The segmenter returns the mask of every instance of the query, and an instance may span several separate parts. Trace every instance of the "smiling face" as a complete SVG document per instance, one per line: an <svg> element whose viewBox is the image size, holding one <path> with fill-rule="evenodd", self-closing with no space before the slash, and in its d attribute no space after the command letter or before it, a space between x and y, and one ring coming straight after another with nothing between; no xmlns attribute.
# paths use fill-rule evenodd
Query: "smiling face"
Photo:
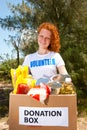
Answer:
<svg viewBox="0 0 87 130"><path fill-rule="evenodd" d="M48 49L49 44L50 46L51 38L51 32L49 30L45 29L41 29L41 30L38 35L38 44L40 49Z"/></svg>

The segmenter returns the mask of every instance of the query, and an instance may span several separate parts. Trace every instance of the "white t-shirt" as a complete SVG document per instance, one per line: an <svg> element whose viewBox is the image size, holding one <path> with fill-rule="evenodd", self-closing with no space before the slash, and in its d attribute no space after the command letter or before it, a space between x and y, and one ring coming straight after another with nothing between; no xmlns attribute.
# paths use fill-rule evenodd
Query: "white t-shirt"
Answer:
<svg viewBox="0 0 87 130"><path fill-rule="evenodd" d="M39 52L36 52L32 54L27 55L25 58L24 63L23 61L23 66L27 65L28 67L29 65L29 68L33 77L33 78L37 79L42 78L49 78L58 73L57 71L57 67L64 65L65 65L64 61L59 53L53 52L52 51L47 54L41 55L37 53Z"/></svg>

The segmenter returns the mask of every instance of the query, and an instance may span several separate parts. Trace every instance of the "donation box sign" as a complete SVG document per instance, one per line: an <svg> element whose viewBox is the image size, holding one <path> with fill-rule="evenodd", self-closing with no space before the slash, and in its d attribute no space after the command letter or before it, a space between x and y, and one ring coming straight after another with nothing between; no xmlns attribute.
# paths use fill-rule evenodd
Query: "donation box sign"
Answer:
<svg viewBox="0 0 87 130"><path fill-rule="evenodd" d="M35 126L63 126L68 127L69 123L67 122L69 121L68 116L68 107L46 107L42 108L38 107L28 107L20 106L19 109L19 124L22 125L26 125L30 126L28 125L32 126L30 125Z"/></svg>

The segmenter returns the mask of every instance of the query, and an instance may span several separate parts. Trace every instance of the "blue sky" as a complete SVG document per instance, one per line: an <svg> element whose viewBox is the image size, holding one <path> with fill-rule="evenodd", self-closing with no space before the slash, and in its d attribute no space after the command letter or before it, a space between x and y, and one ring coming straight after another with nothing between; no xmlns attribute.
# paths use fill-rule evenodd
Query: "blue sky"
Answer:
<svg viewBox="0 0 87 130"><path fill-rule="evenodd" d="M13 53L11 52L13 48L12 47L11 45L7 45L7 43L3 40L6 39L7 40L8 39L8 35L12 33L12 32L7 31L9 30L3 30L0 26L0 56L5 56L3 55L8 53L10 55ZM11 3L16 5L17 4L22 2L22 0L0 0L0 18L4 18L10 14L11 15L10 9L8 8L7 3Z"/></svg>

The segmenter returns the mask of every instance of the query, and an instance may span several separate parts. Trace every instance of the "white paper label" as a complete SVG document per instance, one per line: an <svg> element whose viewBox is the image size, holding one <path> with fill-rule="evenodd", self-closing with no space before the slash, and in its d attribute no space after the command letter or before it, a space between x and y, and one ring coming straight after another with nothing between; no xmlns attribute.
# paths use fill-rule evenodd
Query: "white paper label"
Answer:
<svg viewBox="0 0 87 130"><path fill-rule="evenodd" d="M44 107L46 108L38 107L19 107L19 124L22 125L38 126L63 126L68 127L69 123L68 122L68 107Z"/></svg>

